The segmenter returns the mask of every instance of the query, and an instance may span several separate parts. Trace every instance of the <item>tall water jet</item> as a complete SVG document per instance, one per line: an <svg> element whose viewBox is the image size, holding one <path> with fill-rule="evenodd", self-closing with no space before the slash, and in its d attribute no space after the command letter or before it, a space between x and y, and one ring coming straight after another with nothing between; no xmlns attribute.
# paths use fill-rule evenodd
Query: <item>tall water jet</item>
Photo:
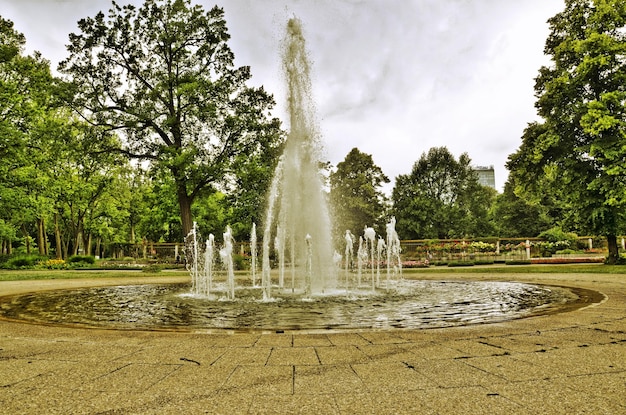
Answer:
<svg viewBox="0 0 626 415"><path fill-rule="evenodd" d="M279 239L274 245L280 247L282 259L288 261L291 271L291 289L313 294L321 292L336 285L336 277L333 266L330 219L319 166L321 158L320 136L318 131L311 92L310 67L300 20L293 18L287 23L287 32L284 45L283 64L287 86L287 98L289 122L289 131L283 154L278 164L271 187L263 237L263 248L262 283L264 300L271 298L271 286L269 254L273 234Z"/></svg>
<svg viewBox="0 0 626 415"><path fill-rule="evenodd" d="M202 267L198 243L199 238L197 230L197 224L195 221L191 230L185 238L185 257L186 259L185 266L190 274L192 283L192 292L196 294L201 294L201 267Z"/></svg>
<svg viewBox="0 0 626 415"><path fill-rule="evenodd" d="M347 289L350 283L349 279L349 275L352 270L353 266L352 262L353 260L353 253L354 237L350 231L351 230L346 230L344 238L346 243L344 256L345 262L344 275L345 273L344 285Z"/></svg>
<svg viewBox="0 0 626 415"><path fill-rule="evenodd" d="M387 248L387 282L388 282L392 269L393 273L402 276L402 263L400 255L401 251L400 242L398 235L395 229L396 220L395 217L391 217L390 222L386 224Z"/></svg>
<svg viewBox="0 0 626 415"><path fill-rule="evenodd" d="M234 266L232 257L233 253L234 240L230 226L227 226L226 230L223 234L224 244L223 248L219 252L223 264L226 269L227 275L227 298L231 300L235 299L235 285Z"/></svg>
<svg viewBox="0 0 626 415"><path fill-rule="evenodd" d="M204 281L203 294L209 297L212 287L212 283L215 251L215 243L213 234L209 234L209 237L206 241L205 255L204 268Z"/></svg>
<svg viewBox="0 0 626 415"><path fill-rule="evenodd" d="M257 245L256 224L253 222L251 231L250 242L251 267L251 271L252 287L256 286L256 278L257 264L256 266L257 258Z"/></svg>
<svg viewBox="0 0 626 415"><path fill-rule="evenodd" d="M364 230L365 253L366 261L369 262L371 273L371 280L372 290L375 290L376 286L375 275L375 248L376 234L375 230L371 227L366 226Z"/></svg>

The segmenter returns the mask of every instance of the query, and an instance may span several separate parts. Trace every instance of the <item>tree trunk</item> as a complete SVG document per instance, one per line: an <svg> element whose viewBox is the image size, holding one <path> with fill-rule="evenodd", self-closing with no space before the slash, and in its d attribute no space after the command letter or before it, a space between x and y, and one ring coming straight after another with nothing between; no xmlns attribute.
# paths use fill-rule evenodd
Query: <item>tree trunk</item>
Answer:
<svg viewBox="0 0 626 415"><path fill-rule="evenodd" d="M55 246L56 258L58 259L62 259L63 257L63 249L61 239L61 235L58 220L58 213L55 212L54 217L54 224L55 242Z"/></svg>
<svg viewBox="0 0 626 415"><path fill-rule="evenodd" d="M83 238L84 244L85 255L91 256L92 254L92 233L90 232L86 235L86 239L84 234Z"/></svg>
<svg viewBox="0 0 626 415"><path fill-rule="evenodd" d="M24 241L26 248L26 252L29 256L31 252L30 241L30 237L26 228L25 224L22 224L21 228L23 233Z"/></svg>
<svg viewBox="0 0 626 415"><path fill-rule="evenodd" d="M192 197L187 194L186 187L184 183L177 183L177 192L181 218L183 237L187 236L191 230L193 225L192 222L191 206L192 204Z"/></svg>
<svg viewBox="0 0 626 415"><path fill-rule="evenodd" d="M37 217L36 223L37 221L37 242L39 254L41 256L45 255L45 246L43 240L43 239L42 219Z"/></svg>
<svg viewBox="0 0 626 415"><path fill-rule="evenodd" d="M617 235L607 235L608 255L606 263L610 265L615 265L619 263L619 255L617 239Z"/></svg>

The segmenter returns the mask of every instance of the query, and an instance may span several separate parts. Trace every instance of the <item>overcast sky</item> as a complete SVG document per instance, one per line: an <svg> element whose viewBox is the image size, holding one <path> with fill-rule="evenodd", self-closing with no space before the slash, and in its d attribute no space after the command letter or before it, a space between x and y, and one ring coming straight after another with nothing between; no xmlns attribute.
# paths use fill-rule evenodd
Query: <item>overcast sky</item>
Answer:
<svg viewBox="0 0 626 415"><path fill-rule="evenodd" d="M548 32L546 20L564 8L564 0L221 0L192 0L208 9L217 4L224 8L236 65L251 66L253 86L263 85L274 94L279 104L275 115L283 119L285 93L281 78L280 45L288 18L295 16L301 20L313 67L313 92L318 111L318 118L328 160L335 166L355 147L373 156L374 161L392 181L386 191L392 188L397 175L410 173L413 164L432 147L446 146L456 157L467 151L474 165L495 166L496 188L501 191L508 174L504 166L508 156L519 147L523 130L536 116L533 85L540 66L550 63L542 51ZM67 55L68 34L77 31L77 20L110 9L111 0L0 0L0 16L14 21L16 30L26 35L28 53L37 50L56 67ZM118 0L118 4L141 4L142 0Z"/></svg>

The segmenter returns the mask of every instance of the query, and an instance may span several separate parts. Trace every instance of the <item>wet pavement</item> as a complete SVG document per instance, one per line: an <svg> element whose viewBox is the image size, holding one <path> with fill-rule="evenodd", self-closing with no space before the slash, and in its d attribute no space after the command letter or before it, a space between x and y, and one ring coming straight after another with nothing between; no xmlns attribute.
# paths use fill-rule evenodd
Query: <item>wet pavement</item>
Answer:
<svg viewBox="0 0 626 415"><path fill-rule="evenodd" d="M496 280L541 283L591 289L603 294L581 309L505 322L439 329L350 330L265 332L258 331L191 333L151 331L84 329L0 321L0 414L45 414L174 414L183 413L239 414L278 413L352 414L395 413L430 414L529 414L626 413L626 276L602 274L485 274L419 274L419 278L462 280ZM181 278L156 278L141 277L128 279L64 280L0 282L0 295L69 287L185 281Z"/></svg>

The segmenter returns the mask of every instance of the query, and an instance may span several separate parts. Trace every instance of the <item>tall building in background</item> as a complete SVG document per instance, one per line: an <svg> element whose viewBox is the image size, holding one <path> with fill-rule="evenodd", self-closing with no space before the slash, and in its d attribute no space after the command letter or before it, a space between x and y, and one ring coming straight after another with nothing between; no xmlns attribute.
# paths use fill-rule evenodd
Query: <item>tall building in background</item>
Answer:
<svg viewBox="0 0 626 415"><path fill-rule="evenodd" d="M479 183L484 186L490 187L494 189L496 188L495 183L495 177L494 166L493 165L489 166L474 166L473 169L478 175Z"/></svg>

